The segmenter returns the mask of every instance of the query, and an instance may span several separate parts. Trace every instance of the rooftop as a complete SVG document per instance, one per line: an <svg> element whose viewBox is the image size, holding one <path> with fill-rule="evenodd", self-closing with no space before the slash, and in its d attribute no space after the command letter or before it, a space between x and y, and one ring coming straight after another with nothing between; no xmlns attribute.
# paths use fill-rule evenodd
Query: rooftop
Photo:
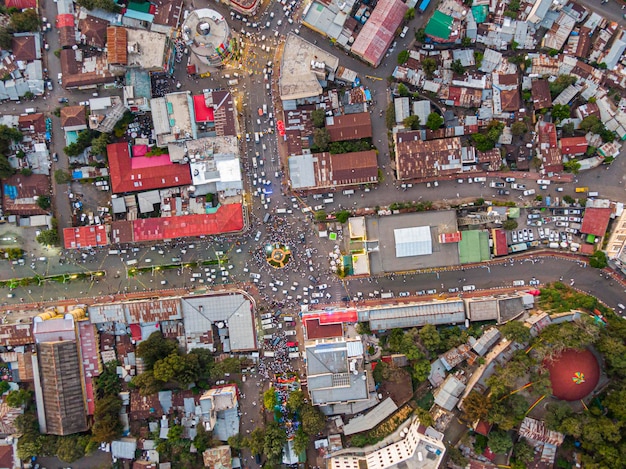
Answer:
<svg viewBox="0 0 626 469"><path fill-rule="evenodd" d="M74 106L66 106L61 108L61 127L63 128L70 127L68 128L79 127L84 126L85 129L87 122L85 112L85 106L79 105Z"/></svg>
<svg viewBox="0 0 626 469"><path fill-rule="evenodd" d="M444 176L457 173L461 170L461 141L459 137L455 137L425 141L421 139L421 131L407 131L395 133L395 141L398 179L403 180Z"/></svg>
<svg viewBox="0 0 626 469"><path fill-rule="evenodd" d="M104 246L109 244L108 234L106 225L93 225L89 226L73 227L63 229L63 233L64 245L66 249L86 248L93 247Z"/></svg>
<svg viewBox="0 0 626 469"><path fill-rule="evenodd" d="M171 163L152 167L150 158L146 157L131 158L128 144L124 142L107 145L107 152L111 177L111 184L113 193L137 192L153 189L160 189L168 187L191 185L191 176L188 164L175 164Z"/></svg>
<svg viewBox="0 0 626 469"><path fill-rule="evenodd" d="M612 208L592 208L594 207L585 209L582 224L581 233L585 234L589 234L601 237L605 235L612 212Z"/></svg>
<svg viewBox="0 0 626 469"><path fill-rule="evenodd" d="M128 61L128 47L127 32L125 28L113 26L109 26L106 31L107 39L107 49L108 53L107 57L109 64L120 65L126 65Z"/></svg>
<svg viewBox="0 0 626 469"><path fill-rule="evenodd" d="M326 118L326 128L329 133L331 142L349 140L354 140L373 137L372 130L371 117L369 112L363 112L361 113L347 114L336 116L331 116Z"/></svg>
<svg viewBox="0 0 626 469"><path fill-rule="evenodd" d="M327 71L335 72L340 64L338 58L293 33L289 33L286 39L282 58L279 85L281 100L300 99L322 95L320 80L325 79Z"/></svg>

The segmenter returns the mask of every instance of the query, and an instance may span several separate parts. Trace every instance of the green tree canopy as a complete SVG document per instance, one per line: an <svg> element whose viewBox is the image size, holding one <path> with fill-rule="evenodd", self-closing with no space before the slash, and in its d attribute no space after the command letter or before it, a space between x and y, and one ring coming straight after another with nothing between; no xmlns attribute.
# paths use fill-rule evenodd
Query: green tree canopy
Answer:
<svg viewBox="0 0 626 469"><path fill-rule="evenodd" d="M92 141L92 148L91 150L94 155L106 155L107 147L109 143L110 139L110 134L106 133L102 133Z"/></svg>
<svg viewBox="0 0 626 469"><path fill-rule="evenodd" d="M461 59L457 59L452 62L451 67L452 71L457 74L461 75L465 73L465 68L462 64Z"/></svg>
<svg viewBox="0 0 626 469"><path fill-rule="evenodd" d="M597 250L590 256L589 261L589 265L592 267L602 269L607 267L608 263L607 256L603 251Z"/></svg>
<svg viewBox="0 0 626 469"><path fill-rule="evenodd" d="M28 405L32 402L32 393L24 389L20 389L18 390L9 392L6 397L6 403L11 407L17 408Z"/></svg>
<svg viewBox="0 0 626 469"><path fill-rule="evenodd" d="M420 43L424 43L426 39L426 35L425 30L424 28L419 28L415 33L415 40Z"/></svg>
<svg viewBox="0 0 626 469"><path fill-rule="evenodd" d="M401 65L405 64L408 60L410 56L410 55L409 51L405 50L404 50L400 52L399 53L397 59L398 64Z"/></svg>
<svg viewBox="0 0 626 469"><path fill-rule="evenodd" d="M431 79L435 70L437 69L437 64L436 60L430 57L427 57L422 60L422 68L427 77L427 78Z"/></svg>
<svg viewBox="0 0 626 469"><path fill-rule="evenodd" d="M442 341L440 335L435 326L431 324L427 324L419 330L419 337L421 342L424 346L430 353L434 353L440 349Z"/></svg>
<svg viewBox="0 0 626 469"><path fill-rule="evenodd" d="M488 439L489 447L493 453L503 454L506 453L513 447L513 442L509 434L500 430L494 430L489 433Z"/></svg>
<svg viewBox="0 0 626 469"><path fill-rule="evenodd" d="M527 132L527 124L522 121L515 121L511 126L511 130L512 134L516 136L520 136Z"/></svg>
<svg viewBox="0 0 626 469"><path fill-rule="evenodd" d="M10 27L15 32L35 32L39 30L41 23L36 9L26 9L24 10L15 12L10 15Z"/></svg>
<svg viewBox="0 0 626 469"><path fill-rule="evenodd" d="M326 128L315 128L313 132L313 143L316 148L321 152L327 151L329 146L330 138L330 134Z"/></svg>
<svg viewBox="0 0 626 469"><path fill-rule="evenodd" d="M440 128L444 123L443 117L441 117L438 113L432 112L428 115L426 125L429 129L434 131Z"/></svg>
<svg viewBox="0 0 626 469"><path fill-rule="evenodd" d="M523 344L530 340L530 332L529 328L525 326L522 322L518 321L511 321L501 326L500 331L504 337L511 341L514 341Z"/></svg>
<svg viewBox="0 0 626 469"><path fill-rule="evenodd" d="M275 388L271 387L263 393L263 400L265 409L269 411L273 411L277 403L276 389Z"/></svg>
<svg viewBox="0 0 626 469"><path fill-rule="evenodd" d="M266 426L264 435L263 452L271 464L277 464L280 462L283 450L283 447L287 440L287 437L285 432L276 421L272 421Z"/></svg>
<svg viewBox="0 0 626 469"><path fill-rule="evenodd" d="M94 422L92 429L92 436L94 440L100 443L105 442L109 443L113 440L121 436L122 432L122 427L119 414L122 407L122 399L116 395L108 395L102 398L97 399L95 403Z"/></svg>
<svg viewBox="0 0 626 469"><path fill-rule="evenodd" d="M570 107L565 104L555 104L552 109L551 114L556 123L558 123L561 121L570 117Z"/></svg>
<svg viewBox="0 0 626 469"><path fill-rule="evenodd" d="M310 436L314 436L322 432L325 427L326 420L324 416L317 407L312 406L310 403L305 403L301 408L300 412L303 431Z"/></svg>
<svg viewBox="0 0 626 469"><path fill-rule="evenodd" d="M338 222L343 224L347 222L351 215L351 212L347 210L340 210L342 211L335 212L335 217Z"/></svg>
<svg viewBox="0 0 626 469"><path fill-rule="evenodd" d="M58 232L56 229L50 229L46 230L42 230L39 235L36 236L36 241L41 244L47 246L56 246L60 244L60 240Z"/></svg>
<svg viewBox="0 0 626 469"><path fill-rule="evenodd" d="M411 116L406 117L403 121L404 126L411 129L412 130L418 130L420 125L420 120L419 116L415 115L411 115Z"/></svg>
<svg viewBox="0 0 626 469"><path fill-rule="evenodd" d="M319 108L314 110L311 113L311 117L314 127L319 128L321 128L325 126L325 119L326 115L324 109Z"/></svg>
<svg viewBox="0 0 626 469"><path fill-rule="evenodd" d="M156 362L165 358L179 349L176 341L172 339L166 339L160 331L155 331L145 340L139 343L136 350L137 356L143 360L146 369L152 370Z"/></svg>
<svg viewBox="0 0 626 469"><path fill-rule="evenodd" d="M300 411L303 407L305 403L305 396L303 390L297 390L290 393L287 402L287 407L290 411L295 412Z"/></svg>
<svg viewBox="0 0 626 469"><path fill-rule="evenodd" d="M309 444L310 439L308 435L304 431L302 427L299 427L295 434L294 439L294 451L296 454L300 454L306 450Z"/></svg>

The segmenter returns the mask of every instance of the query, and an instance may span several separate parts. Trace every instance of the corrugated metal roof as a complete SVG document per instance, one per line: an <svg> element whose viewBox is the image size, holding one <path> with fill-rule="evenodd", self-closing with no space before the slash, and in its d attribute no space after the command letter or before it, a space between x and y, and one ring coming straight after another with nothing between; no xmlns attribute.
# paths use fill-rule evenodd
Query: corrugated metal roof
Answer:
<svg viewBox="0 0 626 469"><path fill-rule="evenodd" d="M398 407L392 399L388 397L365 415L358 416L352 419L342 428L345 435L350 435L368 430L373 428L384 420L396 411Z"/></svg>

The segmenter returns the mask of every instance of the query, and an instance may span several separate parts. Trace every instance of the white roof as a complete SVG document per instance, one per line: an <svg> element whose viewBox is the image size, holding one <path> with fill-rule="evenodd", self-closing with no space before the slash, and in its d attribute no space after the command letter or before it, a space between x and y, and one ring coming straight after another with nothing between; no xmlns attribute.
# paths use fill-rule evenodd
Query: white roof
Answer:
<svg viewBox="0 0 626 469"><path fill-rule="evenodd" d="M419 226L421 227L416 227L397 229L394 230L394 234L396 250L396 257L403 257L423 255L427 255L432 254L432 241L430 227L426 226Z"/></svg>

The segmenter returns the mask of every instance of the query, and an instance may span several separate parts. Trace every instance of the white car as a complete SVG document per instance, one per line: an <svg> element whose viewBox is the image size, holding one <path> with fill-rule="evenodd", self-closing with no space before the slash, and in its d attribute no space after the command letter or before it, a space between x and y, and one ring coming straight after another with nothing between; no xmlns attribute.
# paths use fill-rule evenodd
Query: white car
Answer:
<svg viewBox="0 0 626 469"><path fill-rule="evenodd" d="M320 290L324 290L328 288L328 285L326 284L322 284L317 286L317 288Z"/></svg>

